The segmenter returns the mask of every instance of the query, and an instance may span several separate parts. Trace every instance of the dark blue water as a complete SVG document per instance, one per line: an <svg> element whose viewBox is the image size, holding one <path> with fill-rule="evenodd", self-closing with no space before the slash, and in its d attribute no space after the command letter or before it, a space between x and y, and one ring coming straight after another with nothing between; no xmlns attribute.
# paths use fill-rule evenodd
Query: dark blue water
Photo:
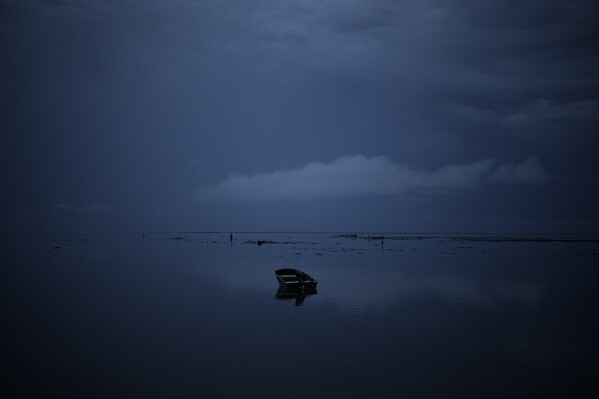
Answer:
<svg viewBox="0 0 599 399"><path fill-rule="evenodd" d="M547 240L440 235L388 235L384 241L319 234L236 234L232 245L227 234L40 234L2 234L0 242L2 313L2 391L13 397L268 397L321 398L405 397L410 398L588 397L599 389L599 255L599 243L586 237L551 237ZM278 299L274 269L284 266L303 269L318 280L318 294L297 299ZM259 246L249 240L276 241Z"/></svg>

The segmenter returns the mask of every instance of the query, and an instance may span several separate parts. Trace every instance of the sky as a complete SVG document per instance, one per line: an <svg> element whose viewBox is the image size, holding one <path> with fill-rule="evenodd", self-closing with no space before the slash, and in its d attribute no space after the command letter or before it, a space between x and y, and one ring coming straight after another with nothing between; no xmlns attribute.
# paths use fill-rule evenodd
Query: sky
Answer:
<svg viewBox="0 0 599 399"><path fill-rule="evenodd" d="M0 0L0 231L338 231L528 233L599 233L599 185L597 153L599 146L599 5L596 1L512 0L345 0Z"/></svg>

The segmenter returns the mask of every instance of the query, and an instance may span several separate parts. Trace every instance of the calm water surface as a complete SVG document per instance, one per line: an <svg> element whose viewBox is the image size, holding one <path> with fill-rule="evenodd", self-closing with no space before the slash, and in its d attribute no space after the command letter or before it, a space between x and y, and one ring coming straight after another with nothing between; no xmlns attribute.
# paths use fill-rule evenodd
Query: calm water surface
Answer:
<svg viewBox="0 0 599 399"><path fill-rule="evenodd" d="M599 323L596 309L599 304L599 243L592 237L524 237L527 238L438 235L390 235L384 241L324 234L236 234L232 245L227 234L158 233L148 234L21 234L0 235L3 389L14 397L233 397L348 398L381 397L431 398L446 397L587 397L599 389ZM300 268L319 280L318 294L306 297L303 302L278 299L274 270L282 266ZM248 241L274 241L260 246Z"/></svg>

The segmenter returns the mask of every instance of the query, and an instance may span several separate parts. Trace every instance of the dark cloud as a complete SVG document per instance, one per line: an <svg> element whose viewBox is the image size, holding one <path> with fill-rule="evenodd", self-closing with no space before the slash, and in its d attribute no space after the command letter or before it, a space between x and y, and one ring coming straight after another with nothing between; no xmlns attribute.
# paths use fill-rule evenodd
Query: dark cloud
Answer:
<svg viewBox="0 0 599 399"><path fill-rule="evenodd" d="M99 211L105 211L113 209L109 204L103 203L91 204L93 205L78 206L73 204L65 203L56 203L53 207L54 210L65 211L90 211L94 212Z"/></svg>
<svg viewBox="0 0 599 399"><path fill-rule="evenodd" d="M508 164L499 165L497 169L493 173L491 177L492 180L514 183L540 183L546 181L546 175L538 163L537 158L530 158L518 165Z"/></svg>
<svg viewBox="0 0 599 399"><path fill-rule="evenodd" d="M595 123L599 122L599 100L579 101L580 102L558 104L547 100L540 100L533 104L529 104L518 112L505 117L504 121L508 126L525 127L537 126L547 122L553 122L572 123L573 121L580 122L591 122Z"/></svg>
<svg viewBox="0 0 599 399"><path fill-rule="evenodd" d="M198 187L215 189L231 182L230 171L239 171L240 181L263 184L265 171L304 171L313 160L333 171L327 162L349 154L364 154L364 162L355 164L366 175L376 154L385 154L393 167L381 167L380 176L396 176L395 169L407 164L413 176L432 176L448 165L473 166L473 161L497 159L480 177L488 190L465 190L462 203L435 204L436 218L527 219L518 206L541 213L535 218L578 221L599 218L592 206L574 206L582 196L589 204L599 199L595 178L599 97L599 30L595 20L599 7L594 1L470 1L416 0L190 1L92 1L4 0L0 8L0 180L10 194L0 198L0 207L7 212L23 208L48 213L57 199L66 198L74 204L94 204L99 197L128 216L114 216L116 222L134 226L151 219L152 210L162 209L162 222L171 225L219 214L217 202L194 202ZM494 191L498 205L487 209L477 196ZM542 207L523 206L535 202L534 190L545 190ZM361 182L355 190L377 197L378 193ZM351 211L352 219L366 224L366 213ZM425 192L425 185L413 184L403 192ZM309 185L290 192L300 195L315 188ZM493 184L527 180L546 184ZM15 215L5 228L17 228L20 220ZM322 202L323 212L340 205ZM420 208L411 213L429 214L431 209ZM396 206L390 202L379 206L390 210ZM40 225L54 223L49 219L39 218ZM315 198L346 198L329 194ZM397 185L381 194L400 191ZM471 179L464 168L463 181ZM447 190L461 189L458 183Z"/></svg>

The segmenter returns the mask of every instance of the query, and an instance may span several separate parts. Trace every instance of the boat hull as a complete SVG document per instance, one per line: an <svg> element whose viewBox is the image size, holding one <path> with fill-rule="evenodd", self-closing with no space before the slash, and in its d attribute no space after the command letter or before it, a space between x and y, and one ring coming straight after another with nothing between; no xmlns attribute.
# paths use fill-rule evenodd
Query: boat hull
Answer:
<svg viewBox="0 0 599 399"><path fill-rule="evenodd" d="M307 291L315 291L318 282L310 276L303 272L296 269L279 269L275 271L275 275L280 286L285 288L291 291L298 291L302 290Z"/></svg>
<svg viewBox="0 0 599 399"><path fill-rule="evenodd" d="M277 278L278 281L280 286L285 288L289 290L298 290L303 286L304 290L316 290L317 282L303 282L305 283L301 284L298 282L286 282L283 280L279 278Z"/></svg>

